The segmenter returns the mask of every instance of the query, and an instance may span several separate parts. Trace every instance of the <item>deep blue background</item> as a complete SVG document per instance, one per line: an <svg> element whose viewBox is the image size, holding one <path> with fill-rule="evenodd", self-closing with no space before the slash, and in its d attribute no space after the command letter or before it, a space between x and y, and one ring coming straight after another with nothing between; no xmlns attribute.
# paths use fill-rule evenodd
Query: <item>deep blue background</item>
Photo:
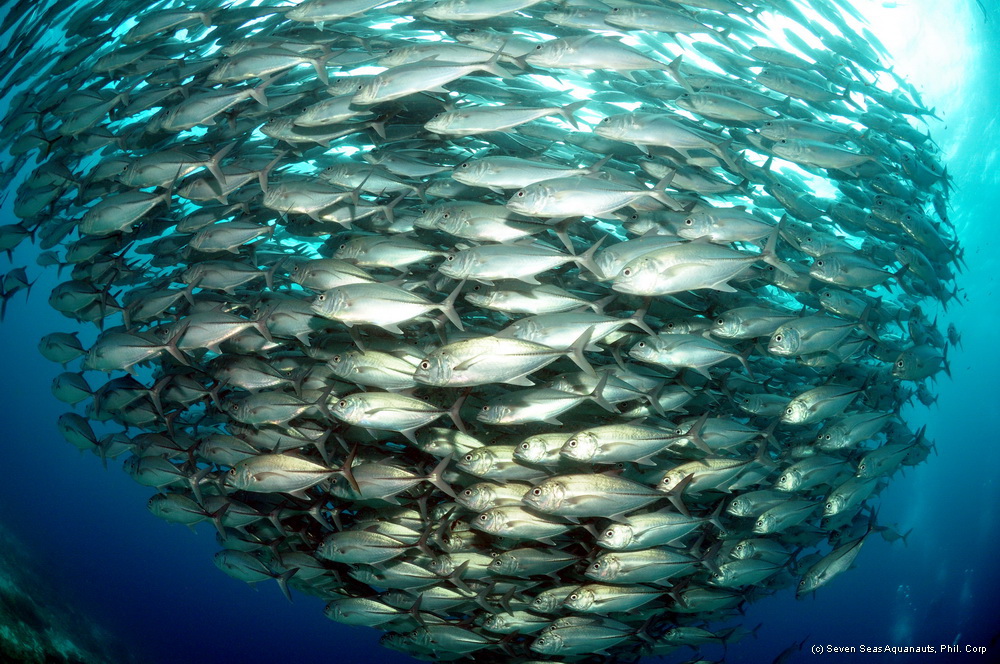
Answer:
<svg viewBox="0 0 1000 664"><path fill-rule="evenodd" d="M924 102L945 109L944 123L932 123L933 136L945 149L957 187L951 200L969 265L960 282L969 301L945 314L963 333L964 351L950 350L952 378L937 383L938 406L911 413L914 422L925 422L939 452L928 463L896 479L882 497L879 520L912 531L907 547L871 537L853 569L809 599L797 601L789 595L763 600L749 610L746 626L763 623L757 636L729 649L727 662L768 662L788 645L808 636L807 645L988 645L1000 630L995 596L1000 584L997 560L1000 451L1000 362L997 351L998 329L996 238L1000 187L1000 11L986 24L973 0L915 0L911 4L961 16L966 49L947 57L969 58L936 72L918 71L912 74L918 86L930 76L950 76L951 87L930 85ZM114 461L105 472L96 456L78 454L59 435L53 422L66 409L50 395L49 384L60 369L42 359L35 349L38 337L50 331L76 328L45 305L46 288L55 283L55 275L47 275L27 304L16 297L0 330L0 520L37 552L38 561L60 591L155 664L186 662L262 664L278 661L403 662L412 660L377 646L377 631L337 625L322 617L320 601L299 595L289 605L272 582L254 589L219 572L211 562L217 547L211 527L202 527L197 534L154 518L144 507L151 490L134 484ZM916 45L949 43L941 22L929 13L910 39ZM830 659L838 662L913 661L917 656L881 657L861 654ZM962 657L970 661L1000 661L999 643L991 657ZM946 96L934 99L935 88L947 90ZM805 652L791 661L814 659Z"/></svg>

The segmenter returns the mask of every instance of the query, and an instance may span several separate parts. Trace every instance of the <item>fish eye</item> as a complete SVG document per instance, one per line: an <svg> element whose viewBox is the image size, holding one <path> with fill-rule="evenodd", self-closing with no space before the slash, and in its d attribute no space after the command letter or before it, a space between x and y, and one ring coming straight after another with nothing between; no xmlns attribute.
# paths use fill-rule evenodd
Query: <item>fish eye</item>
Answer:
<svg viewBox="0 0 1000 664"><path fill-rule="evenodd" d="M339 407L342 408L346 408L347 406L348 405L346 400L340 400L338 404Z"/></svg>
<svg viewBox="0 0 1000 664"><path fill-rule="evenodd" d="M596 571L597 570L599 570L601 566L601 564L600 562L596 562L592 565L592 569Z"/></svg>
<svg viewBox="0 0 1000 664"><path fill-rule="evenodd" d="M606 537L610 537L614 536L614 531L612 530L608 530L605 534Z"/></svg>
<svg viewBox="0 0 1000 664"><path fill-rule="evenodd" d="M519 191L518 191L516 195L519 197L523 197L525 194L523 190Z"/></svg>
<svg viewBox="0 0 1000 664"><path fill-rule="evenodd" d="M896 366L899 368L903 368L904 364L904 361L901 359L896 362Z"/></svg>
<svg viewBox="0 0 1000 664"><path fill-rule="evenodd" d="M820 260L816 261L816 263L817 266L821 267L824 265L824 261Z"/></svg>
<svg viewBox="0 0 1000 664"><path fill-rule="evenodd" d="M446 213L448 212L442 214L442 218L445 219L447 219L451 217L450 213Z"/></svg>
<svg viewBox="0 0 1000 664"><path fill-rule="evenodd" d="M421 369L425 370L429 369L430 365L429 361L424 360L426 361L421 362L420 367Z"/></svg>
<svg viewBox="0 0 1000 664"><path fill-rule="evenodd" d="M455 256L454 254L450 254L446 257L449 262L455 260Z"/></svg>
<svg viewBox="0 0 1000 664"><path fill-rule="evenodd" d="M575 448L577 445L577 440L575 439L571 439L568 443L568 447Z"/></svg>
<svg viewBox="0 0 1000 664"><path fill-rule="evenodd" d="M486 405L482 407L482 412L488 412L490 408L490 406L488 405Z"/></svg>
<svg viewBox="0 0 1000 664"><path fill-rule="evenodd" d="M686 218L684 224L685 222L685 225L689 226L693 225L693 219L691 218Z"/></svg>
<svg viewBox="0 0 1000 664"><path fill-rule="evenodd" d="M622 275L626 277L627 277L631 276L632 272L631 268L627 268L622 271Z"/></svg>
<svg viewBox="0 0 1000 664"><path fill-rule="evenodd" d="M321 294L317 296L317 300L322 302L326 300L326 296L325 294Z"/></svg>
<svg viewBox="0 0 1000 664"><path fill-rule="evenodd" d="M645 342L639 342L636 347L639 348L644 348L645 346Z"/></svg>
<svg viewBox="0 0 1000 664"><path fill-rule="evenodd" d="M463 493L464 496L471 497L473 494L472 490L470 489L466 489Z"/></svg>
<svg viewBox="0 0 1000 664"><path fill-rule="evenodd" d="M543 45L540 44L535 47L535 51L540 50L543 48Z"/></svg>
<svg viewBox="0 0 1000 664"><path fill-rule="evenodd" d="M829 441L830 440L832 439L832 435L830 434L826 434L825 439Z"/></svg>
<svg viewBox="0 0 1000 664"><path fill-rule="evenodd" d="M787 415L791 415L793 413L793 409L791 408L787 408L786 411L785 411Z"/></svg>
<svg viewBox="0 0 1000 664"><path fill-rule="evenodd" d="M239 409L239 404L233 404L231 407L231 408L233 412L237 412Z"/></svg>
<svg viewBox="0 0 1000 664"><path fill-rule="evenodd" d="M470 452L470 454L465 455L464 459L466 462L470 462L473 460L473 456Z"/></svg>
<svg viewBox="0 0 1000 664"><path fill-rule="evenodd" d="M334 355L331 361L335 363L339 363L341 360L341 359L340 355Z"/></svg>
<svg viewBox="0 0 1000 664"><path fill-rule="evenodd" d="M781 342L783 337L779 334L774 337L774 341L779 342Z"/></svg>
<svg viewBox="0 0 1000 664"><path fill-rule="evenodd" d="M539 496L540 496L542 492L541 491L539 488L534 488L532 491L532 495Z"/></svg>
<svg viewBox="0 0 1000 664"><path fill-rule="evenodd" d="M529 443L525 442L523 442L520 447L521 447L522 450L528 450L530 446Z"/></svg>
<svg viewBox="0 0 1000 664"><path fill-rule="evenodd" d="M479 519L482 521L486 521L488 518L486 514L484 513L479 516Z"/></svg>
<svg viewBox="0 0 1000 664"><path fill-rule="evenodd" d="M572 601L579 599L579 595L580 594L574 593L570 595L568 599Z"/></svg>

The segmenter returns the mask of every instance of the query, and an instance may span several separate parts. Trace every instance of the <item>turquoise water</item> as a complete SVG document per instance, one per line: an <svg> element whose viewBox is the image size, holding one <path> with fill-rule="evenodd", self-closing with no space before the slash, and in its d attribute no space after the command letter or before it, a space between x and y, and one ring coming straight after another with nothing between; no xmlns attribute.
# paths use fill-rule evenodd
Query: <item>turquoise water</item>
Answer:
<svg viewBox="0 0 1000 664"><path fill-rule="evenodd" d="M965 304L941 314L962 332L963 350L950 352L952 380L942 377L932 386L939 401L929 409L913 409L910 420L925 423L939 454L894 482L881 498L879 520L910 534L906 545L871 538L853 569L814 597L798 601L785 594L751 606L745 625L762 624L757 636L729 649L727 662L767 662L794 641L806 640L806 646L907 646L952 644L989 647L997 632L993 596L1000 585L996 563L1000 411L1000 363L996 349L998 313L994 291L998 262L995 256L996 210L1000 209L1000 77L1000 10L987 6L985 16L975 1L870 3L873 29L897 54L898 66L944 119L928 125L943 150L956 187L952 197L952 216L966 251L967 267L960 280ZM49 273L36 286L28 303L15 297L1 330L3 480L0 484L0 520L32 551L42 576L62 595L149 662L271 662L283 658L296 661L389 662L411 660L377 646L377 632L339 626L322 617L320 601L299 594L290 606L271 582L255 590L218 572L210 560L217 548L211 528L192 534L153 518L144 507L150 491L133 483L115 461L103 472L96 457L78 454L55 432L54 419L66 409L51 397L48 386L57 370L36 354L37 336L66 326L65 320L45 305L44 293L58 281ZM910 661L857 653L835 661ZM812 658L803 652L793 662Z"/></svg>

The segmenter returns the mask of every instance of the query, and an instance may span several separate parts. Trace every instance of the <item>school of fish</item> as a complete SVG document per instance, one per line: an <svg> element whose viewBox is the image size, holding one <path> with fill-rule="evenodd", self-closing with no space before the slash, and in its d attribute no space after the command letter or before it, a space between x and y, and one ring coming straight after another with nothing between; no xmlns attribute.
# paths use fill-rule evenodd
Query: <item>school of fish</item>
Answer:
<svg viewBox="0 0 1000 664"><path fill-rule="evenodd" d="M423 660L494 662L621 662L737 641L751 632L738 624L745 603L789 587L806 596L849 569L869 535L906 538L876 519L877 497L895 474L926 459L934 446L899 415L908 402L934 403L933 383L961 335L937 322L957 299L962 251L948 216L949 176L926 123L934 118L848 0L306 0L299 2L7 0L0 29L8 55L0 65L4 209L0 251L60 272L47 300L70 324L40 339L41 354L64 367L51 388L71 408L57 423L70 444L112 461L153 491L148 510L168 522L215 526L220 570L247 583L267 582L324 599L330 620L384 630L383 644ZM34 283L27 267L11 265L0 281L5 315Z"/></svg>

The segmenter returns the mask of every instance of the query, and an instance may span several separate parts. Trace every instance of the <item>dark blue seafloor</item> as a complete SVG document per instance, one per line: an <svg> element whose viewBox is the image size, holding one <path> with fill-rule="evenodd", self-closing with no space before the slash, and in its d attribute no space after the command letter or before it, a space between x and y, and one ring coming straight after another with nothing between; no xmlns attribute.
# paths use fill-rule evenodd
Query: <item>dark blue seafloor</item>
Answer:
<svg viewBox="0 0 1000 664"><path fill-rule="evenodd" d="M904 47L898 64L945 120L930 126L934 139L941 145L956 186L951 205L968 266L961 279L965 304L946 313L962 334L964 348L950 354L952 380L942 377L933 387L939 396L938 404L911 417L925 422L939 454L895 481L882 496L878 519L910 534L906 545L872 538L852 570L804 601L786 593L752 604L744 620L749 629L761 622L757 635L729 648L725 662L769 662L792 643L805 640L805 649L788 660L852 662L1000 661L1000 628L996 610L1000 576L997 563L1000 453L1000 291L996 291L998 214L1000 204L1000 14L994 0L867 2L879 12L874 31L881 35L893 29L885 17L916 18L917 31L884 41ZM50 395L49 384L58 369L37 355L38 336L65 326L63 319L45 305L44 290L55 283L55 274L45 275L27 303L17 297L0 332L0 451L0 514L5 550L0 552L1 630L12 615L23 618L27 605L9 601L10 585L27 577L38 631L83 640L95 662L128 657L153 664L311 662L388 663L414 661L378 646L379 632L334 624L322 616L320 600L298 594L290 605L272 582L253 589L218 572L210 557L218 549L210 526L203 525L195 535L154 518L144 507L151 490L135 484L113 461L104 472L95 456L78 454L56 433L55 418L66 409ZM938 655L864 653L859 647L934 646ZM855 647L856 653L812 655L810 647ZM966 646L988 648L986 654L965 654ZM704 655L720 659L723 650L707 648ZM941 646L953 644L958 652L940 653Z"/></svg>

